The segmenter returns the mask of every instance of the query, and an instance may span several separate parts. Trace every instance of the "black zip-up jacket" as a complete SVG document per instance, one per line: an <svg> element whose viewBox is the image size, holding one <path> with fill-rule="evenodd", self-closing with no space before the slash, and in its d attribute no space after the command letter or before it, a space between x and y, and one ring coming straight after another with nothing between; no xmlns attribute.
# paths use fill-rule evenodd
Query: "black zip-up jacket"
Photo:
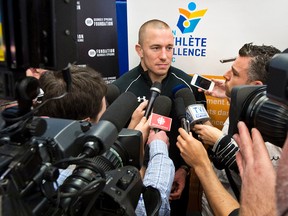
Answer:
<svg viewBox="0 0 288 216"><path fill-rule="evenodd" d="M150 89L152 85L152 82L147 72L145 72L140 64L131 70L124 74L112 83L119 88L121 93L129 91L135 94L138 99L139 104L144 99L149 100L151 93ZM161 95L167 96L173 101L173 97L176 91L179 86L183 86L190 88L193 92L197 103L202 103L206 106L206 98L204 93L198 91L196 87L190 85L192 77L181 70L171 66L168 71L167 77L162 81ZM179 149L176 145L178 133L178 128L181 127L181 124L177 117L176 112L174 107L174 103L172 103L172 107L171 109L170 116L172 120L171 130L167 134L169 138L170 145L169 150L169 157L173 160L176 170L182 165L186 165L185 161L181 157Z"/></svg>

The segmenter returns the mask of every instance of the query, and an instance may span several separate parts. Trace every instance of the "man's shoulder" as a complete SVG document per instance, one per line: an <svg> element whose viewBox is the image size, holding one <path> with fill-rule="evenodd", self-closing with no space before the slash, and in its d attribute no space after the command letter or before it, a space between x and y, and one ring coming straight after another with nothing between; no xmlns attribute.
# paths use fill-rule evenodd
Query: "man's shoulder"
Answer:
<svg viewBox="0 0 288 216"><path fill-rule="evenodd" d="M123 74L112 83L118 86L118 87L121 86L128 84L135 79L140 75L141 75L141 74L138 69L138 67L136 67L132 69L127 72L126 72Z"/></svg>
<svg viewBox="0 0 288 216"><path fill-rule="evenodd" d="M178 68L174 67L171 66L170 69L170 75L173 77L175 78L173 79L185 81L189 86L191 86L190 83L192 79L192 76L191 75L186 73L182 70Z"/></svg>
<svg viewBox="0 0 288 216"><path fill-rule="evenodd" d="M174 73L180 76L188 77L192 78L190 77L192 76L182 70L176 67L172 66L170 68L171 73Z"/></svg>
<svg viewBox="0 0 288 216"><path fill-rule="evenodd" d="M136 67L128 71L123 74L117 79L115 80L117 81L129 78L137 77L140 73L138 69L138 67Z"/></svg>

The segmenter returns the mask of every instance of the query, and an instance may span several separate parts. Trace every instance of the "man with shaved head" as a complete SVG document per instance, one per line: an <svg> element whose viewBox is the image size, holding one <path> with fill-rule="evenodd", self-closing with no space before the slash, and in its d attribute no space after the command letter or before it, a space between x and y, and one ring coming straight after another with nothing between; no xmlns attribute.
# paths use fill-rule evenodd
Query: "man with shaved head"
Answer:
<svg viewBox="0 0 288 216"><path fill-rule="evenodd" d="M157 81L162 84L161 95L167 96L173 101L175 92L180 87L190 89L194 94L196 101L205 105L206 105L206 99L204 93L199 91L194 87L190 85L192 77L183 71L172 66L171 65L173 57L174 37L171 29L167 23L157 19L147 20L140 28L138 35L138 42L135 46L135 50L140 58L140 64L123 75L114 82L113 83L119 88L121 93L128 91L132 92L139 98L139 103L143 100L149 100L151 93L150 89L153 83ZM189 183L190 177L189 173L190 169L182 158L176 144L178 133L178 129L181 125L179 120L177 117L174 104L172 104L172 108L169 117L173 118L171 129L168 133L170 145L169 151L169 155L173 161L176 169L174 180L170 195L171 205L171 215L186 216L186 212L189 198Z"/></svg>

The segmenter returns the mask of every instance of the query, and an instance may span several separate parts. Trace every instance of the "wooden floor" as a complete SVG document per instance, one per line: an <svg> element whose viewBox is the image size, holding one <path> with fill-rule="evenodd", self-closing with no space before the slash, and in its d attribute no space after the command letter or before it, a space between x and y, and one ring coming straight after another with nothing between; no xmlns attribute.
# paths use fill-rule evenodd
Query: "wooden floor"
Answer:
<svg viewBox="0 0 288 216"><path fill-rule="evenodd" d="M198 178L195 173L193 169L191 168L190 186L189 197L189 204L187 212L187 216L200 216L201 214L201 204L202 188Z"/></svg>

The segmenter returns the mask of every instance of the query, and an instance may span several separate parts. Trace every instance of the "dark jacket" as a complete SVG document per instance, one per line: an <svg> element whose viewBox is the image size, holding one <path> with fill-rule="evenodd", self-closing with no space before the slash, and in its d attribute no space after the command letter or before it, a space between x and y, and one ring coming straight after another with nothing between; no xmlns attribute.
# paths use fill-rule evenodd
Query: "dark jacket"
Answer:
<svg viewBox="0 0 288 216"><path fill-rule="evenodd" d="M145 72L140 64L131 70L124 74L112 83L119 88L121 93L129 91L135 94L138 99L139 104L144 99L149 100L151 93L150 89L152 85L152 82L147 72ZM171 66L169 69L167 77L162 81L161 95L167 96L173 101L174 94L179 88L184 86L190 88L193 92L195 96L197 103L202 103L206 106L206 98L204 94L199 92L196 87L190 85L192 77L181 70ZM177 117L173 102L171 110L170 115L172 119L172 124L170 132L167 133L170 142L169 153L170 158L173 160L176 170L185 163L181 156L178 148L176 145L178 133L178 128L181 127L181 124Z"/></svg>

